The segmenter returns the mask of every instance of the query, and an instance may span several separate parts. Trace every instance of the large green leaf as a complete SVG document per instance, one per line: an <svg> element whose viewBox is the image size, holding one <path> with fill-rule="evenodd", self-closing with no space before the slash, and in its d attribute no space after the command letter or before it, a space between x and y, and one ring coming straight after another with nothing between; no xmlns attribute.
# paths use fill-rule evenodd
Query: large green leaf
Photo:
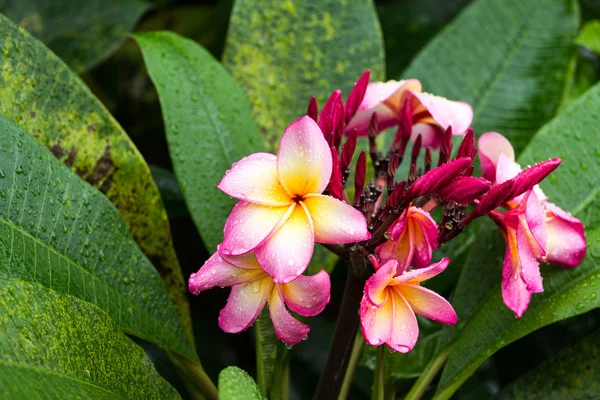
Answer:
<svg viewBox="0 0 600 400"><path fill-rule="evenodd" d="M261 393L258 387L251 377L246 372L239 368L232 366L224 369L219 375L219 399L224 400L264 400L265 398Z"/></svg>
<svg viewBox="0 0 600 400"><path fill-rule="evenodd" d="M119 48L126 38L127 34L132 30L140 17L148 9L148 4L141 0L87 0L83 2L77 2L66 0L4 0L0 5L0 11L43 42L68 64L74 70L81 72L94 66L103 59Z"/></svg>
<svg viewBox="0 0 600 400"><path fill-rule="evenodd" d="M384 38L386 59L386 73L388 77L398 77L412 59L427 43L431 39L459 13L472 0L455 0L451 1L429 0L394 0L377 2L377 10Z"/></svg>
<svg viewBox="0 0 600 400"><path fill-rule="evenodd" d="M143 350L124 335L110 317L95 306L71 296L63 295L38 285L15 279L0 278L0 397L4 399L50 399L178 399L178 394L154 369L153 364ZM21 268L32 268L32 265L22 265ZM33 257L25 262L34 262Z"/></svg>
<svg viewBox="0 0 600 400"><path fill-rule="evenodd" d="M191 336L191 324L184 282L171 239L168 221L162 202L147 165L127 135L110 114L70 69L42 44L0 14L0 114L18 123L52 151L54 155L89 183L98 188L115 204L123 216L132 235L142 250L153 263L165 282L169 295Z"/></svg>
<svg viewBox="0 0 600 400"><path fill-rule="evenodd" d="M496 395L495 398L506 400L528 399L533 400L588 400L600 398L600 331L591 336L562 351L554 357L544 362L528 373L509 385Z"/></svg>
<svg viewBox="0 0 600 400"><path fill-rule="evenodd" d="M497 350L527 334L548 324L580 314L600 306L600 265L597 261L600 257L600 197L598 193L600 186L600 177L595 173L600 167L600 153L597 149L600 132L598 125L597 111L600 106L600 85L596 85L540 130L519 158L519 162L524 165L548 158L552 155L563 158L563 164L541 186L552 202L578 216L586 226L586 235L588 242L588 252L581 265L571 271L549 266L542 267L545 292L534 296L525 315L517 320L502 302L499 283L501 272L503 247L499 231L479 236L480 246L474 247L464 268L456 290L453 302L464 325L443 373L438 390L438 398L447 398L474 372L477 367Z"/></svg>
<svg viewBox="0 0 600 400"><path fill-rule="evenodd" d="M384 73L384 60L383 43L379 25L371 0L308 0L304 1L254 0L235 0L223 61L234 77L244 88L250 99L257 122L270 149L275 150L281 135L286 126L304 114L310 97L316 95L321 104L334 89L342 89L346 94L364 70L370 67L373 79L382 80Z"/></svg>
<svg viewBox="0 0 600 400"><path fill-rule="evenodd" d="M135 37L141 48L149 74L158 91L166 129L168 145L175 172L185 197L187 205L206 246L213 252L222 239L222 229L234 201L217 189L216 185L234 162L254 152L260 151L264 148L244 93L221 65L202 47L190 40L168 32L141 33Z"/></svg>
<svg viewBox="0 0 600 400"><path fill-rule="evenodd" d="M192 360L197 360L192 345L156 271L131 238L122 218L105 196L82 180L61 163L32 136L10 121L0 116L0 277L12 277L38 283L56 291L74 296L97 305L112 317L123 331L156 343L164 348L181 354Z"/></svg>
<svg viewBox="0 0 600 400"><path fill-rule="evenodd" d="M574 40L578 27L578 10L574 0L478 0L469 6L428 45L415 59L402 76L421 79L424 90L455 100L470 102L474 110L473 128L476 132L495 131L501 132L510 139L517 151L522 149L537 130L556 113L573 68Z"/></svg>

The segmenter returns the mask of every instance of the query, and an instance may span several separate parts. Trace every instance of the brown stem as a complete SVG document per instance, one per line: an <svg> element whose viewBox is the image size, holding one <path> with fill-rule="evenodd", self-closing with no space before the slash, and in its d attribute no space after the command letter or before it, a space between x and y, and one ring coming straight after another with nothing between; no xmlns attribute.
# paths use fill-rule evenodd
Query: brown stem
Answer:
<svg viewBox="0 0 600 400"><path fill-rule="evenodd" d="M330 346L327 360L314 397L315 400L327 400L336 399L340 392L345 374L351 355L354 341L358 330L359 308L365 283L368 277L367 268L364 257L357 253L350 253L350 263L341 308L339 313L333 338Z"/></svg>
<svg viewBox="0 0 600 400"><path fill-rule="evenodd" d="M346 260L349 256L349 251L345 248L339 245L327 244L320 244L324 247L341 258Z"/></svg>

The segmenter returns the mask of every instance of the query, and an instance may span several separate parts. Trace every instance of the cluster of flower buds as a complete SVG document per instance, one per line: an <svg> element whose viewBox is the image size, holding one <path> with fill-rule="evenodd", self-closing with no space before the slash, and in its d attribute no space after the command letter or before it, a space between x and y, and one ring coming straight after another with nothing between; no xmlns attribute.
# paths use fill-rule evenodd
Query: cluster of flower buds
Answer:
<svg viewBox="0 0 600 400"><path fill-rule="evenodd" d="M458 317L447 300L420 284L442 272L449 264L448 258L430 265L434 250L460 233L475 218L488 215L498 224L507 244L502 290L505 303L519 318L526 309L532 293L543 291L538 262L553 262L570 268L578 265L587 250L582 226L578 220L549 202L537 185L560 164L560 159L551 159L522 170L514 161L514 153L508 141L496 133L483 134L478 143L484 178L472 176L477 152L474 133L470 128L473 115L470 105L421 92L421 83L415 80L369 83L369 70L360 77L344 103L341 91L335 90L320 111L315 98L310 99L306 116L292 123L283 133L277 156L265 153L253 154L234 164L217 187L238 200L225 224L223 241L217 251L189 281L190 291L195 294L214 286L233 286L230 296L218 323L226 332L239 332L250 326L267 303L278 338L292 345L305 338L309 327L294 319L284 306L305 317L320 313L329 301L330 282L325 270L313 276L303 276L313 253L314 243L322 243L340 255L360 254L372 267L371 276L366 282L360 309L362 331L367 343L376 346L384 343L394 350L408 353L419 338L416 314L446 324L455 324ZM396 129L388 151L379 152L376 135L390 128ZM363 139L374 169L374 177L367 184L367 150L355 155ZM411 141L412 149L407 157L409 173L402 179L397 175ZM430 214L436 207L444 211L438 225ZM460 147L453 153L452 135L463 136ZM354 194L351 200L349 188L352 172Z"/></svg>

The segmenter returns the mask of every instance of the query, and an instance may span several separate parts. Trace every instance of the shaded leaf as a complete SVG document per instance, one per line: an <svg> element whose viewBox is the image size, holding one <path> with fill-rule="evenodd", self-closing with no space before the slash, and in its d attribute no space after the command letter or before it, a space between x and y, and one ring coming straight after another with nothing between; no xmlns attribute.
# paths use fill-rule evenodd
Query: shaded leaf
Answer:
<svg viewBox="0 0 600 400"><path fill-rule="evenodd" d="M0 278L0 375L0 397L7 399L35 399L39 398L88 399L142 398L147 399L176 399L180 396L155 370L153 364L143 350L124 335L110 317L95 306L71 296L62 295L39 285L12 279ZM22 268L32 268L26 264Z"/></svg>
<svg viewBox="0 0 600 400"><path fill-rule="evenodd" d="M428 0L421 0L416 2L412 0L390 0L377 2L377 11L384 37L386 61L386 77L396 77L400 75L420 49L431 39L467 5L472 1L470 0L456 0L450 1Z"/></svg>
<svg viewBox="0 0 600 400"><path fill-rule="evenodd" d="M581 31L575 40L575 43L588 49L596 53L596 54L600 54L600 21L596 20L585 23Z"/></svg>
<svg viewBox="0 0 600 400"><path fill-rule="evenodd" d="M148 8L148 4L140 0L88 0L84 2L75 2L67 0L30 0L26 1L16 0L4 0L0 5L0 12L4 14L44 43L73 69L78 72L82 72L94 66L119 48L133 29L141 16Z"/></svg>
<svg viewBox="0 0 600 400"><path fill-rule="evenodd" d="M402 76L421 80L426 91L455 100L467 101L474 109L473 127L476 132L499 131L510 140L517 151L521 150L540 127L554 116L561 102L565 88L573 69L574 39L579 25L577 4L571 0L542 0L538 1L504 0L477 0L470 5L449 25L419 53Z"/></svg>
<svg viewBox="0 0 600 400"><path fill-rule="evenodd" d="M167 212L169 218L173 218L187 216L188 214L184 198L175 176L172 172L163 168L154 165L150 165L150 170L154 181L159 191Z"/></svg>
<svg viewBox="0 0 600 400"><path fill-rule="evenodd" d="M554 357L546 361L502 390L494 397L503 400L515 399L547 400L585 400L598 398L600 394L600 331L562 351Z"/></svg>
<svg viewBox="0 0 600 400"><path fill-rule="evenodd" d="M168 32L141 33L135 36L141 48L149 74L158 91L165 124L169 149L175 172L190 212L206 246L212 252L223 239L222 230L234 202L215 187L233 163L248 155L264 148L245 96L241 89L220 64L205 50L193 41Z"/></svg>
<svg viewBox="0 0 600 400"><path fill-rule="evenodd" d="M491 245L474 247L464 268L452 302L455 306L462 324L462 330L442 375L437 398L447 398L474 372L477 367L497 350L527 334L548 324L580 314L600 306L600 265L598 261L600 254L600 201L599 191L600 179L597 174L588 172L600 169L600 153L597 149L597 143L600 138L597 110L600 105L600 85L596 85L538 132L520 157L519 162L523 165L531 164L536 160L544 160L552 154L563 158L563 164L541 185L544 191L554 203L571 212L585 224L588 243L588 252L581 265L572 270L549 266L542 266L545 293L534 295L527 311L521 319L516 319L513 314L502 302L499 283L501 274L503 246L500 232L491 230L488 236L481 236L481 244L485 240Z"/></svg>
<svg viewBox="0 0 600 400"><path fill-rule="evenodd" d="M382 80L384 73L384 56L381 32L373 5L370 0L356 0L351 3L341 0L310 0L299 2L272 0L237 0L232 11L224 57L224 63L248 94L258 124L270 150L275 151L281 135L288 124L305 114L307 105L312 95L316 95L321 105L333 90L342 89L346 95L366 68L370 68L372 80Z"/></svg>
<svg viewBox="0 0 600 400"><path fill-rule="evenodd" d="M219 399L224 400L264 400L265 398L261 393L258 387L254 381L246 372L239 368L231 366L224 369L219 375Z"/></svg>
<svg viewBox="0 0 600 400"><path fill-rule="evenodd" d="M12 277L40 284L56 291L74 296L98 306L110 315L123 331L150 341L193 360L197 360L192 345L156 271L131 238L122 218L106 197L83 181L53 157L51 153L32 137L13 123L0 116L0 277Z"/></svg>
<svg viewBox="0 0 600 400"><path fill-rule="evenodd" d="M16 122L51 150L54 155L89 183L104 193L120 211L134 239L159 272L164 281L171 299L175 305L191 338L191 324L186 296L187 292L171 239L167 216L147 165L127 135L110 114L70 69L42 44L0 14L0 71L0 114Z"/></svg>

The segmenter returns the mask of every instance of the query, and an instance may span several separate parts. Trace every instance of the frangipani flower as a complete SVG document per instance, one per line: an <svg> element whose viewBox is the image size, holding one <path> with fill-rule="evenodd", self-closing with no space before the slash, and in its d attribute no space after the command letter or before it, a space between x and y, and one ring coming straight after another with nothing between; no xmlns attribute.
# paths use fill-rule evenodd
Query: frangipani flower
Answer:
<svg viewBox="0 0 600 400"><path fill-rule="evenodd" d="M366 283L360 310L361 326L366 342L373 346L377 346L384 343L394 350L399 352L406 353L412 350L418 338L419 329L415 313L429 319L446 324L456 324L457 316L451 305L442 297L430 290L421 286L420 283L439 274L447 267L449 262L447 258L428 267L420 269L414 269L396 276L399 268L398 264L395 260L391 260L382 265Z"/></svg>
<svg viewBox="0 0 600 400"><path fill-rule="evenodd" d="M438 247L438 229L436 223L427 212L417 207L411 206L405 210L389 229L390 236L390 240L378 247L376 251L380 259L384 262L392 259L397 261L399 265L398 273L401 273L410 267L421 268L428 266L432 257L432 251Z"/></svg>
<svg viewBox="0 0 600 400"><path fill-rule="evenodd" d="M329 244L351 243L370 239L365 216L353 207L332 197L322 194L329 182L332 170L331 150L317 124L306 115L288 126L281 139L278 155L263 153L252 154L235 163L218 185L219 189L231 196L241 200L234 207L224 227L224 238L220 252L225 255L241 255L254 250L261 266L278 283L288 283L303 273L311 259L315 242Z"/></svg>
<svg viewBox="0 0 600 400"><path fill-rule="evenodd" d="M359 136L367 135L370 121L373 114L377 114L379 131L382 131L399 123L401 116L401 110L407 100L409 102L412 118L412 135L413 141L418 135L422 135L422 146L435 148L439 147L443 130L451 126L454 134L462 135L471 124L473 116L472 107L466 103L453 101L427 93L422 92L421 82L413 79L398 81L372 82L368 85L363 99L356 113L346 128L346 134L356 130Z"/></svg>
<svg viewBox="0 0 600 400"><path fill-rule="evenodd" d="M287 311L286 306L291 310L303 316L314 316L320 313L328 303L330 298L330 280L328 274L323 270L312 276L300 276L293 281L285 284L278 284L262 269L253 253L237 256L220 255L218 251L211 256L197 273L191 275L189 282L189 291L196 295L203 291L216 286L224 287L228 285L232 287L226 306L221 312L218 321L220 328L229 333L238 333L248 328L257 318L267 303L277 338L289 344L296 344L305 338L310 329L307 325L298 321Z"/></svg>
<svg viewBox="0 0 600 400"><path fill-rule="evenodd" d="M587 248L583 224L569 213L547 201L547 197L537 185L530 190L508 201L505 205L509 212L503 213L492 211L489 215L500 227L507 245L507 249L504 262L502 290L504 302L518 317L522 316L528 306L532 293L543 292L542 278L539 269L539 262L551 262L566 268L572 268L579 265L585 255ZM514 151L508 140L497 132L484 133L479 140L479 150L483 174L499 185L513 178L521 172L521 168L514 160Z"/></svg>

